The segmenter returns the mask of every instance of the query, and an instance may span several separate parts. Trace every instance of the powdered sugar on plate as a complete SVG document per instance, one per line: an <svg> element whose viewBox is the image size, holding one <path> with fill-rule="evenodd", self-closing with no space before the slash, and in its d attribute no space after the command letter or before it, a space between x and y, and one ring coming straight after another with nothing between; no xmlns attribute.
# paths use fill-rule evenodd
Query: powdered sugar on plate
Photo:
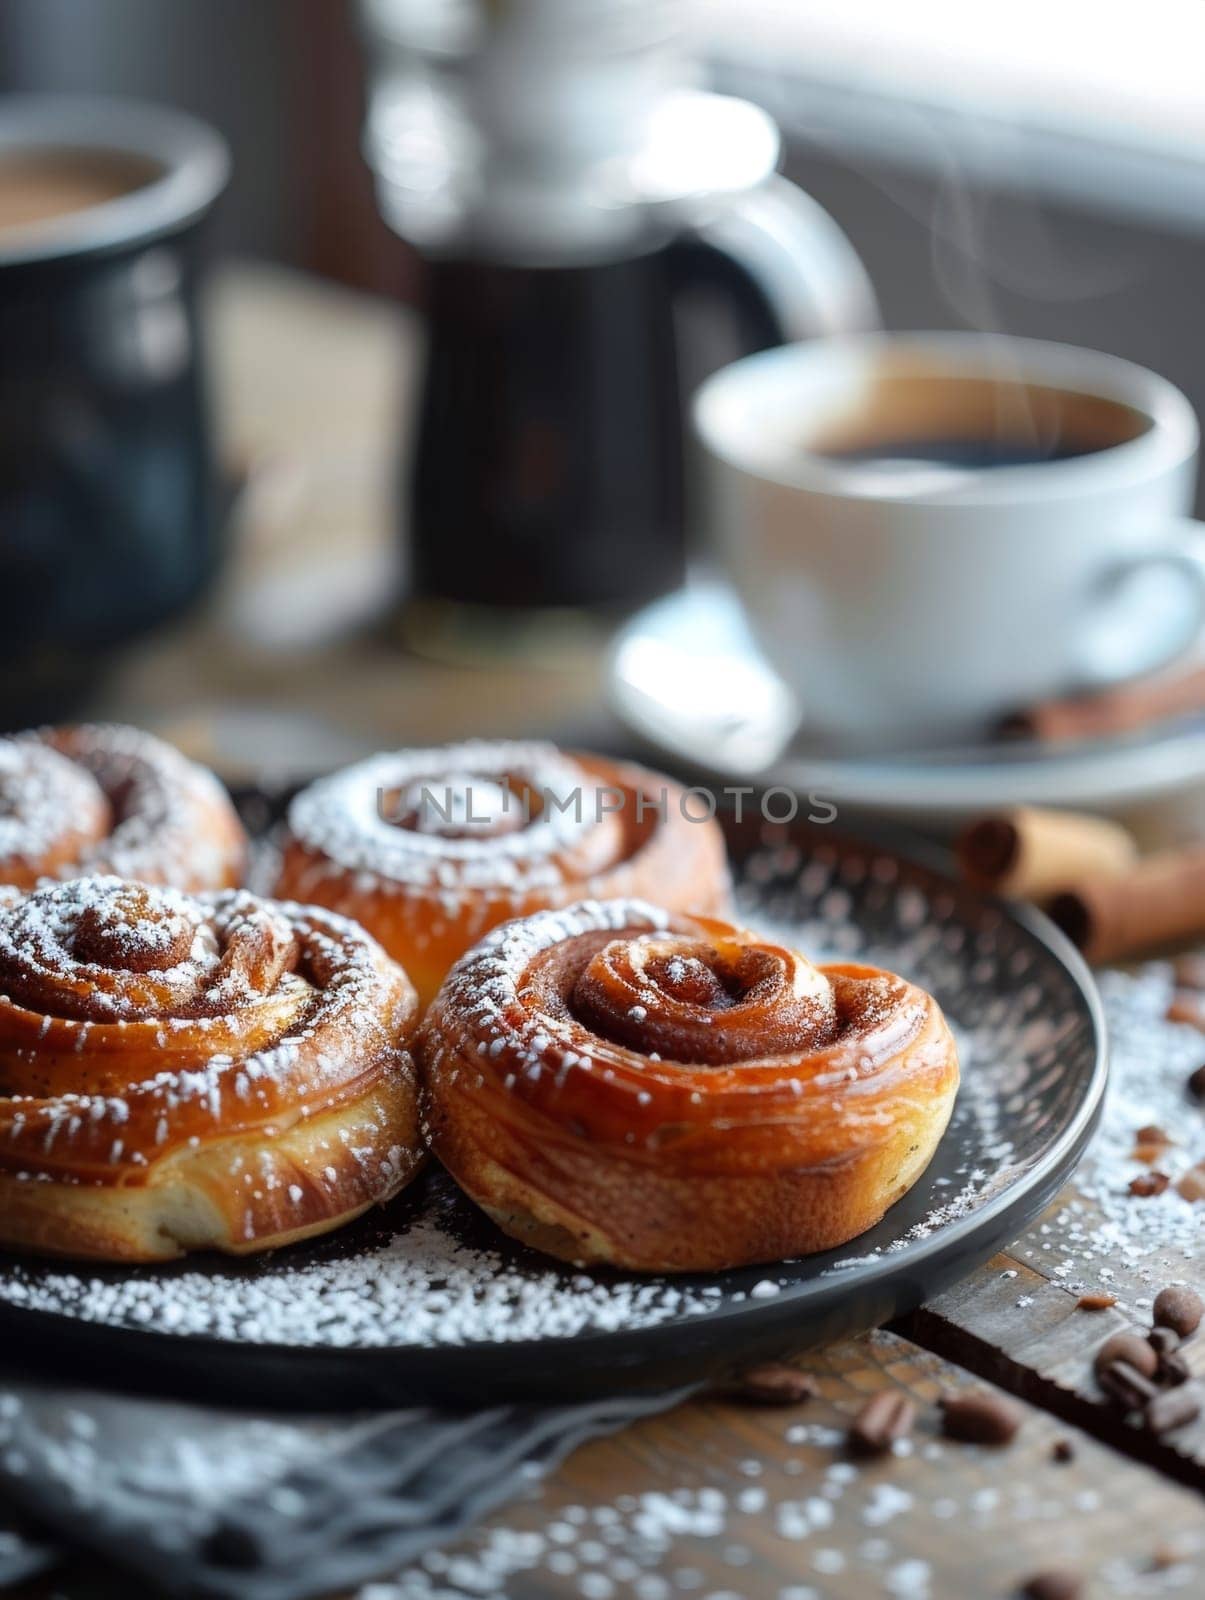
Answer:
<svg viewBox="0 0 1205 1600"><path fill-rule="evenodd" d="M1074 1292L1103 1291L1116 1294L1119 1308L1147 1321L1154 1294L1167 1283L1197 1279L1205 1227L1205 1206L1178 1191L1180 1178L1205 1162L1205 1121L1187 1096L1187 1079L1205 1055L1201 1033L1193 1027L1165 1019L1174 986L1169 966L1153 962L1136 973L1109 970L1099 977L1108 1020L1112 1056L1109 1092L1101 1125L1075 1178L1075 1196L1031 1231L1016 1255L1037 1265L1057 1283ZM1151 1172L1153 1164L1135 1156L1137 1131L1154 1125L1168 1136L1153 1165L1170 1180L1164 1192L1147 1198L1130 1193L1130 1180Z"/></svg>
<svg viewBox="0 0 1205 1600"><path fill-rule="evenodd" d="M505 1251L479 1247L456 1236L455 1215L460 1203L441 1174L431 1185L422 1213L382 1244L342 1257L305 1261L295 1252L266 1273L192 1270L105 1277L69 1272L5 1281L2 1295L12 1303L65 1312L93 1321L232 1340L328 1348L454 1345L485 1340L508 1342L653 1326L671 1319L715 1309L721 1290L680 1286L669 1280L612 1280L525 1260L508 1262Z"/></svg>

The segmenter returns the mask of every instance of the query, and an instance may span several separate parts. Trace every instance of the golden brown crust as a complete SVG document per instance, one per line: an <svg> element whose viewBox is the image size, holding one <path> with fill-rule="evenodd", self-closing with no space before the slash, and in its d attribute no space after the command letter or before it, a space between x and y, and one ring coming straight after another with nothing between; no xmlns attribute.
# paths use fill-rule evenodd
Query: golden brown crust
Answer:
<svg viewBox="0 0 1205 1600"><path fill-rule="evenodd" d="M108 877L45 886L31 894L0 890L0 1243L39 1252L130 1261L161 1259L204 1247L244 1254L329 1230L397 1192L423 1161L410 1042L418 1003L407 977L362 930L322 910L263 902L240 890L196 898Z"/></svg>
<svg viewBox="0 0 1205 1600"><path fill-rule="evenodd" d="M814 968L797 953L721 922L669 916L638 902L587 903L500 927L454 968L423 1024L417 1044L431 1147L462 1186L506 1231L561 1258L654 1271L711 1270L802 1255L839 1246L874 1225L925 1169L948 1121L958 1083L957 1051L941 1011L929 995L889 973L853 964Z"/></svg>
<svg viewBox="0 0 1205 1600"><path fill-rule="evenodd" d="M379 756L316 784L293 803L275 893L329 907L363 924L409 972L424 1004L430 1002L451 965L493 927L504 921L586 898L645 897L676 911L721 912L727 908L730 889L722 830L676 783L638 766L539 745L477 742L456 747ZM472 821L454 813L451 800L460 800Z"/></svg>
<svg viewBox="0 0 1205 1600"><path fill-rule="evenodd" d="M26 889L45 879L111 874L146 883L169 885L193 892L237 886L244 878L247 850L246 835L227 794L214 776L162 741L137 729L113 725L81 725L46 729L0 739L0 883Z"/></svg>

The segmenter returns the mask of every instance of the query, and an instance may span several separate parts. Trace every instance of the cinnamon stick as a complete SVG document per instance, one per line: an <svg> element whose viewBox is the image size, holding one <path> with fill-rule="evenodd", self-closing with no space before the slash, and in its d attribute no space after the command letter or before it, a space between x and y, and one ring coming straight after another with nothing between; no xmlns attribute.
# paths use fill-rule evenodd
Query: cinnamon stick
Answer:
<svg viewBox="0 0 1205 1600"><path fill-rule="evenodd" d="M1198 845L1183 849L1165 851L1147 858L1123 876L1105 880L1087 880L1057 895L1050 907L1050 914L1091 962L1106 962L1121 959L1172 941L1205 937L1205 846Z"/></svg>
<svg viewBox="0 0 1205 1600"><path fill-rule="evenodd" d="M1049 742L1108 737L1205 710L1205 666L1185 671L1163 674L1095 693L1041 703L1007 717L1001 727L1002 735Z"/></svg>
<svg viewBox="0 0 1205 1600"><path fill-rule="evenodd" d="M1112 880L1130 871L1138 857L1136 842L1122 825L1092 815L1024 807L983 818L967 826L955 846L963 878L974 887L1014 897L1043 900L1059 890L1075 884Z"/></svg>

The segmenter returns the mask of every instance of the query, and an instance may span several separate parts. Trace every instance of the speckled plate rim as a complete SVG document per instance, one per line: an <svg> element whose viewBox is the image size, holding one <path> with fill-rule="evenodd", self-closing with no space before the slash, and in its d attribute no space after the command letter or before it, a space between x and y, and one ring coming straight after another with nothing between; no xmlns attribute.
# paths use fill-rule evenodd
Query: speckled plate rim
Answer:
<svg viewBox="0 0 1205 1600"><path fill-rule="evenodd" d="M405 1404L475 1406L512 1401L569 1401L597 1394L675 1387L720 1376L754 1362L868 1330L907 1312L986 1261L1040 1213L1073 1171L1100 1120L1108 1076L1108 1031L1096 983L1080 954L1044 914L1030 906L977 894L974 898L1018 927L1069 977L1092 1036L1092 1064L1070 1114L1041 1156L972 1210L893 1250L784 1285L772 1298L730 1302L647 1327L578 1333L524 1341L467 1341L458 1345L336 1348L228 1341L205 1334L176 1334L89 1321L60 1312L0 1302L0 1352L61 1376L67 1361L74 1379L184 1398L198 1398L197 1376L205 1374L204 1398L298 1411ZM832 839L838 848L880 851L929 876L936 886L971 894L949 874L949 854L891 828L873 828Z"/></svg>

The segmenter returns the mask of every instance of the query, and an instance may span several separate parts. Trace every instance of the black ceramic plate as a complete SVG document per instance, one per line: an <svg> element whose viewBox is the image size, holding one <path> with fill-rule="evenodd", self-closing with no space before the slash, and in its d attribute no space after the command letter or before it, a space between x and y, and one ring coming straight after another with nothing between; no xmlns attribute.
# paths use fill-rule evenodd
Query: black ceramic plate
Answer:
<svg viewBox="0 0 1205 1600"><path fill-rule="evenodd" d="M383 1211L332 1237L243 1262L198 1257L171 1267L115 1269L0 1260L0 1328L8 1351L72 1364L74 1374L202 1396L308 1406L404 1401L495 1402L503 1398L580 1396L592 1391L672 1383L867 1328L914 1306L981 1262L1022 1230L1067 1178L1098 1120L1105 1082L1104 1028L1092 981L1080 959L1042 916L981 898L949 881L937 867L878 845L834 839L829 829L744 827L731 831L744 920L784 929L813 958L869 959L919 982L938 996L958 1037L964 1074L955 1114L934 1161L912 1191L869 1234L829 1254L702 1277L650 1278L561 1266L504 1238L435 1170Z"/></svg>

